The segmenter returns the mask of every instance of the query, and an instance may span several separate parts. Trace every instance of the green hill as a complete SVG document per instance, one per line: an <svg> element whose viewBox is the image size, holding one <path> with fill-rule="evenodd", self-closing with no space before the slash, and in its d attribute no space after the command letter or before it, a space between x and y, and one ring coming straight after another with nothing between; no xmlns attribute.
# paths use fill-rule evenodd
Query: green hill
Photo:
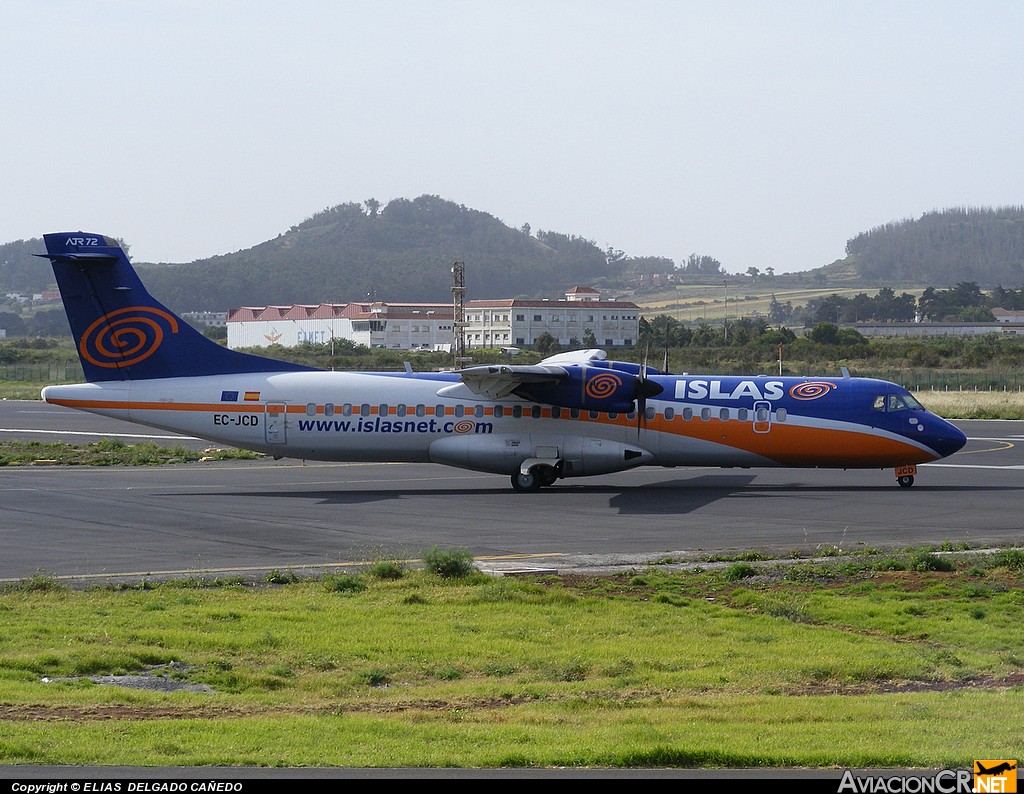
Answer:
<svg viewBox="0 0 1024 794"><path fill-rule="evenodd" d="M862 282L878 285L889 283L911 283L935 287L951 287L960 282L974 282L983 288L1024 286L1024 206L996 208L958 208L926 213L919 219L889 223L860 234L848 241L846 248L847 258L820 269L828 282L848 280L854 275Z"/></svg>
<svg viewBox="0 0 1024 794"><path fill-rule="evenodd" d="M490 215L431 195L412 200L396 199L377 211L352 202L324 210L278 237L247 250L181 265L138 268L152 291L175 308L225 308L244 305L338 302L371 298L387 301L451 301L452 263L464 261L467 297L547 296L581 283L591 285L617 273L622 266L607 263L605 254L591 242L578 237L540 230L536 235L509 227Z"/></svg>

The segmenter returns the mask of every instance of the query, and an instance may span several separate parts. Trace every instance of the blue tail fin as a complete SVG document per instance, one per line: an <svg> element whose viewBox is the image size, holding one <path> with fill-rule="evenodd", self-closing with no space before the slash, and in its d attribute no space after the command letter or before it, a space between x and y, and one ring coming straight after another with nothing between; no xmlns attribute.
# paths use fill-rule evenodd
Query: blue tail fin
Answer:
<svg viewBox="0 0 1024 794"><path fill-rule="evenodd" d="M312 368L232 351L208 339L171 312L148 293L117 241L102 235L74 232L43 235L48 253L37 255L50 258L87 381L93 382L276 371L307 371Z"/></svg>

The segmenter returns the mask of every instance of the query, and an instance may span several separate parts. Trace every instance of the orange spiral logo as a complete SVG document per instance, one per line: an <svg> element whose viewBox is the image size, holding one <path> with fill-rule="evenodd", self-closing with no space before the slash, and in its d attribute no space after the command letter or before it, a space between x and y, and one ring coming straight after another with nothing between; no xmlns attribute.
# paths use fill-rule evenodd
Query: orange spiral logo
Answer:
<svg viewBox="0 0 1024 794"><path fill-rule="evenodd" d="M585 389L586 395L594 399L605 399L612 396L622 383L621 379L618 376L611 373L601 373L590 378L586 384Z"/></svg>
<svg viewBox="0 0 1024 794"><path fill-rule="evenodd" d="M468 420L465 420L455 423L453 429L455 433L464 434L472 432L475 427L475 423Z"/></svg>
<svg viewBox="0 0 1024 794"><path fill-rule="evenodd" d="M124 308L108 313L91 324L82 335L79 346L81 356L95 366L106 368L116 368L136 364L151 356L161 345L166 331L178 333L177 319L168 312L150 307L139 306Z"/></svg>
<svg viewBox="0 0 1024 794"><path fill-rule="evenodd" d="M789 392L792 397L799 400L811 400L819 398L827 394L831 389L836 388L836 384L829 382L806 382L792 387Z"/></svg>

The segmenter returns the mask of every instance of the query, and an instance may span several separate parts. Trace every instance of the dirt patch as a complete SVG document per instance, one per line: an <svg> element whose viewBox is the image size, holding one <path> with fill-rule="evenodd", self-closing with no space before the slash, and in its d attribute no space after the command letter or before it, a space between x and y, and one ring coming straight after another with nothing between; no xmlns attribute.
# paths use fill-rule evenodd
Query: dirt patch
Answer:
<svg viewBox="0 0 1024 794"><path fill-rule="evenodd" d="M535 701L531 696L460 701L428 700L384 703L356 701L331 705L280 706L266 707L255 706L245 709L217 706L114 705L60 706L0 704L0 721L19 722L51 722L55 721L86 722L117 720L133 721L154 720L203 720L247 718L272 715L298 715L391 714L406 712L481 711L496 711ZM862 684L809 686L787 691L786 695L809 696L862 696L868 694L880 694L964 690L1004 689L1024 686L1024 672L1001 678L986 678L967 681L945 681L875 682ZM669 702L678 692L645 691L620 694L617 699L622 702L651 701L661 703ZM610 702L609 693L596 694L602 703ZM579 701L580 696L575 694L565 698ZM556 698L544 697L546 703L555 702Z"/></svg>
<svg viewBox="0 0 1024 794"><path fill-rule="evenodd" d="M91 676L86 679L98 684L151 691L174 692L179 691L211 693L216 691L207 685L190 683L182 677L194 668L177 662L172 662L167 664L151 666L136 674L96 676ZM81 679L77 677L68 677L64 678L42 678L44 684L59 681L76 681Z"/></svg>

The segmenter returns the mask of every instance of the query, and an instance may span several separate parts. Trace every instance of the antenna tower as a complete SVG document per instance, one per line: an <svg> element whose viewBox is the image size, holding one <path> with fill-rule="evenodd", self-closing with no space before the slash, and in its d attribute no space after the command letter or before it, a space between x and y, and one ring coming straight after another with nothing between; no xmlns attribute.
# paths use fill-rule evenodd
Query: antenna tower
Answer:
<svg viewBox="0 0 1024 794"><path fill-rule="evenodd" d="M452 267L453 326L454 342L454 361L456 369L468 360L465 355L465 327L464 304L466 291L464 273L464 261L455 261Z"/></svg>

